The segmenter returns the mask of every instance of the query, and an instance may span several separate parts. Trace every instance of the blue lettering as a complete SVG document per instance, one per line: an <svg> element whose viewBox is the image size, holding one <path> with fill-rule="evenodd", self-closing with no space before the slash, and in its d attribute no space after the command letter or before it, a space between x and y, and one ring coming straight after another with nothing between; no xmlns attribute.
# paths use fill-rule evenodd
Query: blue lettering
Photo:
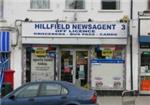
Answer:
<svg viewBox="0 0 150 105"><path fill-rule="evenodd" d="M66 29L69 29L70 27L70 25L68 24L66 24Z"/></svg>
<svg viewBox="0 0 150 105"><path fill-rule="evenodd" d="M72 24L72 29L77 29L77 25L76 24Z"/></svg>
<svg viewBox="0 0 150 105"><path fill-rule="evenodd" d="M40 24L35 24L35 29L39 29L40 28Z"/></svg>

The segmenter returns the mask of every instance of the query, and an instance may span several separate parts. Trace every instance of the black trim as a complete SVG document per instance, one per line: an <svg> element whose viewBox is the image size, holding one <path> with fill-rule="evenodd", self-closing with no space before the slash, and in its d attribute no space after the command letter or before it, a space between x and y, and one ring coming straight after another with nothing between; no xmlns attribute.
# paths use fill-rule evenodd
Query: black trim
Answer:
<svg viewBox="0 0 150 105"><path fill-rule="evenodd" d="M130 12L130 18L132 21L133 17L133 0L131 0L131 4L129 5L131 5Z"/></svg>
<svg viewBox="0 0 150 105"><path fill-rule="evenodd" d="M130 55L131 63L130 61L131 65L131 90L133 90L133 51L131 50L133 50L132 46L132 42L133 38L132 40L132 35L130 35Z"/></svg>

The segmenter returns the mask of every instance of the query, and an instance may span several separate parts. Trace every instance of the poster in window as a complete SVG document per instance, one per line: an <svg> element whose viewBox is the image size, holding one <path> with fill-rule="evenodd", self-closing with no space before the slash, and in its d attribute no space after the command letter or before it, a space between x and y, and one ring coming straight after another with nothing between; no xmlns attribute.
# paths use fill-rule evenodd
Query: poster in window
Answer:
<svg viewBox="0 0 150 105"><path fill-rule="evenodd" d="M31 57L31 81L35 81L50 80L54 80L54 57L49 57L48 54L44 56L39 56L41 57L37 56L34 52L32 52Z"/></svg>

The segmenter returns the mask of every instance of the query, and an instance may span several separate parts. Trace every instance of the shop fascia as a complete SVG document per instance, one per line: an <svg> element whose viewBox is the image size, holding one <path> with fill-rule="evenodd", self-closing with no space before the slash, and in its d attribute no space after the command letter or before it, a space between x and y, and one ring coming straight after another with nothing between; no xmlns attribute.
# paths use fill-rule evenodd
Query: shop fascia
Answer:
<svg viewBox="0 0 150 105"><path fill-rule="evenodd" d="M22 25L22 36L24 37L29 36L36 37L40 36L39 37L43 36L42 37L46 36L47 37L117 37L126 38L127 36L127 23L112 22L102 23L80 23L58 22L60 23L52 22L23 22Z"/></svg>

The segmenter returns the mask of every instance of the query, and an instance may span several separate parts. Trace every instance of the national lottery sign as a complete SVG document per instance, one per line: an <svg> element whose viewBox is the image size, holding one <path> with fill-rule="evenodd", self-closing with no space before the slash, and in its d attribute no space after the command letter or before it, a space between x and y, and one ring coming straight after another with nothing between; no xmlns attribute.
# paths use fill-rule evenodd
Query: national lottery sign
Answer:
<svg viewBox="0 0 150 105"><path fill-rule="evenodd" d="M126 38L127 36L127 31L128 31L127 27L127 23L115 23L111 22L107 23L76 23L58 22L23 22L22 25L22 37L113 37Z"/></svg>

